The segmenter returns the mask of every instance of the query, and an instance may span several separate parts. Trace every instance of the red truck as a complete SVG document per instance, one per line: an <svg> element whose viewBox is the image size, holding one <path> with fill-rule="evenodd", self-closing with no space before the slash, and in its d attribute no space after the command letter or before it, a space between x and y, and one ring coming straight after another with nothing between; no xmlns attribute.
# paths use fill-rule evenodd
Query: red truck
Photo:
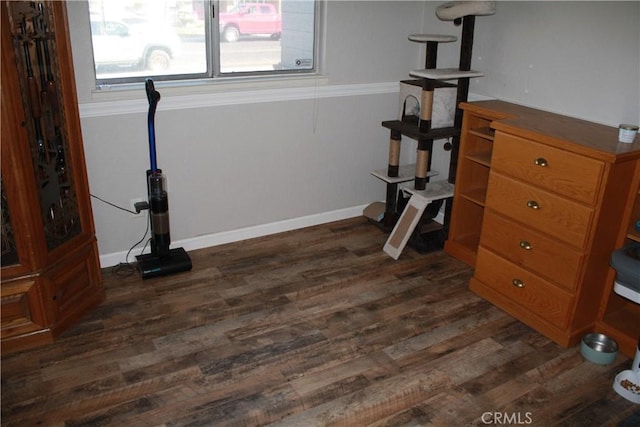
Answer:
<svg viewBox="0 0 640 427"><path fill-rule="evenodd" d="M220 13L219 18L219 26L221 39L228 42L235 42L243 35L270 35L272 39L280 39L282 29L281 16L273 4L267 3L244 3L235 7L229 11Z"/></svg>

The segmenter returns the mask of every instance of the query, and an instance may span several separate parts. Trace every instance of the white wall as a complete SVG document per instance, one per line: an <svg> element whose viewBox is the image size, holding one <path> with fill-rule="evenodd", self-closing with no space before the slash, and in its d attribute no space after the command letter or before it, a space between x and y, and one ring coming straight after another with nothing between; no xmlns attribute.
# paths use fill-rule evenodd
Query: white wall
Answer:
<svg viewBox="0 0 640 427"><path fill-rule="evenodd" d="M380 126L381 121L395 117L397 105L397 81L407 77L407 69L416 49L407 42L407 27L413 32L421 30L424 5L419 2L359 2L329 2L326 6L326 47L322 69L327 78L306 88L247 88L251 92L230 92L223 88L188 89L203 107L174 109L180 92L156 85L162 96L156 116L158 164L168 176L172 242L190 247L254 233L267 232L361 213L362 206L385 197L385 185L370 175L371 170L386 167L388 131ZM141 84L137 93L95 93L92 75L88 26L82 24L88 14L85 2L69 2L70 21L79 23L72 30L72 36L87 166L92 193L120 205L129 205L129 200L146 194L144 177L148 164L145 92ZM104 265L121 261L126 250L143 235L145 222L94 200L93 205L99 248ZM234 104L234 94L239 100L253 97L266 102ZM274 223L280 224L244 233L233 232ZM112 101L121 96L128 99L119 103Z"/></svg>
<svg viewBox="0 0 640 427"><path fill-rule="evenodd" d="M459 28L434 17L439 2L356 1L350 2L331 0L326 3L322 72L327 78L298 89L267 88L248 93L242 89L235 92L217 88L191 89L192 97L182 97L183 92L160 87L163 96L156 117L158 163L168 176L172 241L186 249L359 214L361 206L384 197L384 185L368 173L386 166L388 133L379 122L397 117L397 81L408 78L408 71L424 64L424 48L407 41L407 35L416 32L459 34ZM486 77L472 81L472 92L485 96L501 98L613 125L623 122L639 122L640 42L639 38L640 4L636 2L613 3L499 2L496 16L477 18L473 67L485 72ZM148 166L145 94L141 84L139 91L106 94L94 92L86 2L68 2L77 85L91 193L125 206L130 199L146 195L144 174ZM94 200L93 209L103 266L121 261L126 250L142 236L145 222ZM457 66L458 43L440 49L440 66ZM247 94L261 101L251 103Z"/></svg>
<svg viewBox="0 0 640 427"><path fill-rule="evenodd" d="M640 2L589 1L585 2L498 2L496 15L478 19L473 66L486 71L485 78L477 79L471 88L473 92L615 126L621 123L640 123Z"/></svg>

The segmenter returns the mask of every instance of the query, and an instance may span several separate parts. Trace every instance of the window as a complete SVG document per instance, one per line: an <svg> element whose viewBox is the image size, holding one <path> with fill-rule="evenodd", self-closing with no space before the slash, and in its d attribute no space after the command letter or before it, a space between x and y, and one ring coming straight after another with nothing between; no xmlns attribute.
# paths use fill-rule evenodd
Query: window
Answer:
<svg viewBox="0 0 640 427"><path fill-rule="evenodd" d="M251 2L234 0L89 0L92 39L97 85L137 82L151 76L156 80L181 80L237 76L276 75L314 72L316 68L317 10L316 0L256 0Z"/></svg>

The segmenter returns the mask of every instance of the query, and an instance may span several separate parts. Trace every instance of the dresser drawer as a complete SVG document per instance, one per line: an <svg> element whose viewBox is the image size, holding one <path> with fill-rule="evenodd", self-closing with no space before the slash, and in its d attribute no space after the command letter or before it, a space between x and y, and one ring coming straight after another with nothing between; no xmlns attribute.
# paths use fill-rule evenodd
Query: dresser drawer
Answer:
<svg viewBox="0 0 640 427"><path fill-rule="evenodd" d="M502 175L492 170L490 174L486 202L486 206L506 216L546 234L554 237L580 249L585 248L593 214L593 210L585 206Z"/></svg>
<svg viewBox="0 0 640 427"><path fill-rule="evenodd" d="M508 298L531 313L561 328L567 327L572 299L571 294L551 284L528 271L519 267L503 258L480 246L478 254L474 278Z"/></svg>
<svg viewBox="0 0 640 427"><path fill-rule="evenodd" d="M560 285L571 291L576 287L578 275L583 256L582 252L534 231L529 227L523 226L495 213L490 209L486 209L484 216L480 245L489 249L514 263L540 275L551 281Z"/></svg>
<svg viewBox="0 0 640 427"><path fill-rule="evenodd" d="M597 200L598 190L602 177L604 166L602 162L548 146L502 132L496 131L492 156L492 168L503 173L582 202L590 204L595 204Z"/></svg>

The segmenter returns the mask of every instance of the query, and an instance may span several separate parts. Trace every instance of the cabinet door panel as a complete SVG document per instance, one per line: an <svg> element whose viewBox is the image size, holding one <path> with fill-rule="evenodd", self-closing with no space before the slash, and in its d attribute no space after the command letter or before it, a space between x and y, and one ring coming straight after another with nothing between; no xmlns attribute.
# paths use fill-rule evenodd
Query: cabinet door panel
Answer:
<svg viewBox="0 0 640 427"><path fill-rule="evenodd" d="M15 335L33 333L44 328L46 322L41 303L42 298L40 289L37 281L33 280L21 280L14 283L2 284L0 302L1 326L1 332L2 338L10 337Z"/></svg>
<svg viewBox="0 0 640 427"><path fill-rule="evenodd" d="M84 303L84 301L91 299L91 294L96 293L97 288L91 274L91 268L88 264L88 258L80 258L74 263L69 263L56 271L50 276L53 289L52 299L56 302L53 304L57 309L56 317L65 316L73 316Z"/></svg>

